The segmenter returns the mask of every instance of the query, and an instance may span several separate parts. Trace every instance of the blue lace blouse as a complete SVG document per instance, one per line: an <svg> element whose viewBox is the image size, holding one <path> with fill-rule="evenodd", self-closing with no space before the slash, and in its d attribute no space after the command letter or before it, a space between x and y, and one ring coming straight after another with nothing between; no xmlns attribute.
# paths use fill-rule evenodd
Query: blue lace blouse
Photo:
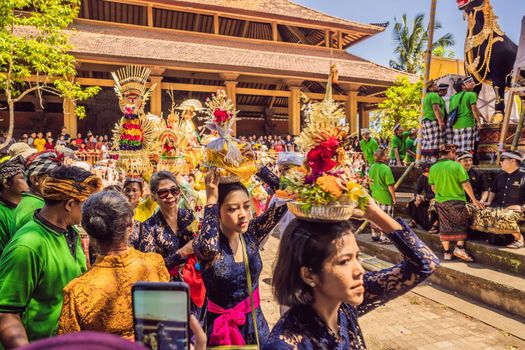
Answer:
<svg viewBox="0 0 525 350"><path fill-rule="evenodd" d="M166 221L160 210L143 223L136 222L128 243L140 252L154 252L160 254L164 259L167 268L170 269L185 262L185 258L183 258L175 252L193 239L193 234L188 229L194 220L194 216L191 210L182 209L178 209L178 216L177 220L178 230L175 234Z"/></svg>
<svg viewBox="0 0 525 350"><path fill-rule="evenodd" d="M231 309L249 297L247 280L244 262L235 262L233 252L227 239L220 230L219 219L219 205L215 204L206 206L200 235L194 241L194 251L200 263L202 276L206 287L208 299L224 309ZM287 207L284 205L279 207L275 206L270 207L267 211L257 218L250 221L247 231L243 236L245 240L253 288L255 291L259 286L259 277L262 270L262 261L259 251L259 246L287 211ZM252 318L250 313L246 313L246 322L238 327L247 345L256 343ZM269 334L269 328L260 306L255 311L259 337L261 345L265 343ZM262 168L257 175L272 187L277 188L278 184L278 178L266 168ZM212 333L214 320L220 315L208 312L207 317L207 332L208 336Z"/></svg>
<svg viewBox="0 0 525 350"><path fill-rule="evenodd" d="M338 316L339 330L339 335L335 334L317 314L311 306L307 305L295 306L282 316L271 332L269 340L263 350L325 350L366 349L364 338L358 323L358 316L363 314L392 299L405 293L430 276L439 264L439 259L416 235L401 219L397 221L403 226L403 230L394 232L388 235L405 258L402 262L388 269L366 273L364 277L365 293L363 303L357 307L346 304L341 305Z"/></svg>

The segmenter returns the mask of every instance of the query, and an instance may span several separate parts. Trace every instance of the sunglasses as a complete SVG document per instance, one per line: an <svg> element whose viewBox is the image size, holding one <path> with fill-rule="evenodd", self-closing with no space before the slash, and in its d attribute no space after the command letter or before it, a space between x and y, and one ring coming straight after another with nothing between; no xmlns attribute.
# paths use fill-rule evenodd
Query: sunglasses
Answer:
<svg viewBox="0 0 525 350"><path fill-rule="evenodd" d="M168 189L161 189L156 192L160 199L166 199L169 195L170 193L173 197L177 197L180 193L181 192L179 187L172 187Z"/></svg>

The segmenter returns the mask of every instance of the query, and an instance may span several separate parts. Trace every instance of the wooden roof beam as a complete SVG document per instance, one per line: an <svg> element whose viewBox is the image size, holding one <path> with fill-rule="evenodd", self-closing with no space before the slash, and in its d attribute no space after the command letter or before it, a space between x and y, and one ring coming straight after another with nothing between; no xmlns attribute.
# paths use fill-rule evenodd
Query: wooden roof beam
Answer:
<svg viewBox="0 0 525 350"><path fill-rule="evenodd" d="M362 33L366 35L373 35L384 31L384 28L380 29L364 28L350 25L349 26L326 23L318 24L311 24L292 19L273 18L272 14L265 14L264 17L247 14L235 13L235 19L267 23L270 24L272 20L284 25L291 25L304 28L323 30L328 28L335 32L341 30L344 32L353 32ZM191 7L174 4L178 0L165 0L171 2L171 4L154 1L132 0L103 0L103 2L110 2L147 7L150 2L154 8L165 9L182 12L188 12L196 14L200 13L211 16L218 15L218 16L231 17L233 13L229 12L209 10L200 8L196 6Z"/></svg>
<svg viewBox="0 0 525 350"><path fill-rule="evenodd" d="M199 31L200 28L202 15L200 14L196 14L193 26L193 31Z"/></svg>
<svg viewBox="0 0 525 350"><path fill-rule="evenodd" d="M244 21L243 27L241 35L241 37L246 37L250 24L250 21Z"/></svg>
<svg viewBox="0 0 525 350"><path fill-rule="evenodd" d="M288 30L294 34L301 42L303 44L311 44L311 43L304 35L299 29L293 26L287 26Z"/></svg>

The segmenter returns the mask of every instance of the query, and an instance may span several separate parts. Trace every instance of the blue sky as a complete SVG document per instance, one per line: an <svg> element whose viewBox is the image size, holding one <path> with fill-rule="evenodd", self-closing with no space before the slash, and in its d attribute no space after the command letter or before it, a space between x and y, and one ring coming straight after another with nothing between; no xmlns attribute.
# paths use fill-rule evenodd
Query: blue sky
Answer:
<svg viewBox="0 0 525 350"><path fill-rule="evenodd" d="M392 25L395 17L400 19L405 12L410 20L418 13L425 13L427 22L431 0L293 0L297 3L339 17L360 22L371 23L377 23L390 21L390 26L383 32L369 39L350 48L350 52L383 65L388 65L389 60L393 58L394 44L392 38ZM457 8L455 0L438 0L437 13L437 19L443 24L443 29L437 32L438 37L449 31L454 35L456 43L454 50L457 57L462 58L464 40L466 32L466 24L463 20L463 15ZM491 2L498 17L501 28L514 42L518 43L522 17L525 15L525 0L492 0Z"/></svg>

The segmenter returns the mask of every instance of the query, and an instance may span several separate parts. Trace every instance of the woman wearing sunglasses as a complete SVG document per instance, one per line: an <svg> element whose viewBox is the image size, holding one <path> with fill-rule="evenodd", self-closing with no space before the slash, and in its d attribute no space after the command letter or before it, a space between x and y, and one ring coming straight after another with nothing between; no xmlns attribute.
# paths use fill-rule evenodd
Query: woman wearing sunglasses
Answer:
<svg viewBox="0 0 525 350"><path fill-rule="evenodd" d="M205 299L205 290L200 273L195 265L196 259L193 254L193 249L192 245L193 233L190 226L195 221L193 211L179 208L181 191L175 175L168 171L161 171L152 175L150 182L151 198L158 204L159 210L143 223L135 225L130 241L131 245L142 252L155 252L162 256L173 280L184 280L190 287L190 296L193 302L192 311L198 318Z"/></svg>

